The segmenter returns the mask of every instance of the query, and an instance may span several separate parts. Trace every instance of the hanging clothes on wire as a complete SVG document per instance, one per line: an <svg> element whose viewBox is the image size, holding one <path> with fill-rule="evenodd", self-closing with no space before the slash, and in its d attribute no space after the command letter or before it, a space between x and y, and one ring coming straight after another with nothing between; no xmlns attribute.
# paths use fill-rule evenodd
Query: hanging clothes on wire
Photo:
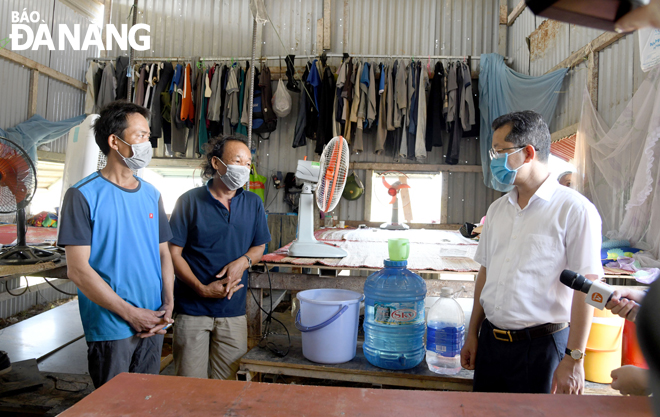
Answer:
<svg viewBox="0 0 660 417"><path fill-rule="evenodd" d="M323 67L323 75L318 97L319 105L319 120L317 134L316 146L315 150L318 155L322 154L324 146L332 139L333 126L333 105L335 101L336 93L336 84L333 72L329 66Z"/></svg>
<svg viewBox="0 0 660 417"><path fill-rule="evenodd" d="M161 96L162 93L169 89L174 74L174 70L172 64L168 62L163 62L161 71L160 71L158 83L154 89L151 122L151 127L150 140L153 148L156 148L158 144L158 139L163 135L163 118L162 114L163 110Z"/></svg>

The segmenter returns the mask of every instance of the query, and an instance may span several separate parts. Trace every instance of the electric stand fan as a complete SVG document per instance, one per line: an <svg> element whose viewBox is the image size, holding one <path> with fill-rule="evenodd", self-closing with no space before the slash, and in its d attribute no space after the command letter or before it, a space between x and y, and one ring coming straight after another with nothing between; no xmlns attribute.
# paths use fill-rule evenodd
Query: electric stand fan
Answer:
<svg viewBox="0 0 660 417"><path fill-rule="evenodd" d="M4 137L0 137L0 213L17 213L17 245L0 253L0 265L25 265L51 261L59 258L60 254L26 246L26 233L27 229L25 209L29 204L36 190L37 183L36 170L32 161L24 150L14 142Z"/></svg>
<svg viewBox="0 0 660 417"><path fill-rule="evenodd" d="M298 221L297 238L292 244L288 251L289 256L296 257L331 258L343 258L349 254L344 250L329 244L317 241L314 236L314 199L313 192L316 191L316 205L324 212L328 212L335 208L340 199L348 176L349 160L349 146L343 137L339 136L332 139L325 147L319 162L299 160L295 177L304 183L300 197Z"/></svg>
<svg viewBox="0 0 660 417"><path fill-rule="evenodd" d="M410 229L408 225L399 222L399 201L398 196L401 189L410 189L410 186L398 180L391 185L386 181L385 176L386 173L397 173L404 177L408 177L404 174L397 171L388 171L382 174L382 180L383 184L387 190L387 194L391 199L388 204L392 206L392 211L391 222L387 223L387 222L380 225L380 229L393 230L405 230Z"/></svg>

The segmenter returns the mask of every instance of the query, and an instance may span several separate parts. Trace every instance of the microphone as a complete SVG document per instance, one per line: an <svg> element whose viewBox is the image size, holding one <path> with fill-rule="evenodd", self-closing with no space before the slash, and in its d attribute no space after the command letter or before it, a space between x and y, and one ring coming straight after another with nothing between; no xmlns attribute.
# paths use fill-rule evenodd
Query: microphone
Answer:
<svg viewBox="0 0 660 417"><path fill-rule="evenodd" d="M586 303L591 305L601 310L605 309L605 306L610 300L614 291L612 287L600 281L593 282L585 277L571 270L564 270L560 276L561 283L576 291L580 291L587 294Z"/></svg>

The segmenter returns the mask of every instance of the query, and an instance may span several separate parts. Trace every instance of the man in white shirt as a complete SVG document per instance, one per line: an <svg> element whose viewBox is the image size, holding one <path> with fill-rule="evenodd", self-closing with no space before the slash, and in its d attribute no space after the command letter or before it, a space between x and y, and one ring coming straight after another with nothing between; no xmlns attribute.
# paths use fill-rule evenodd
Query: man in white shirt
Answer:
<svg viewBox="0 0 660 417"><path fill-rule="evenodd" d="M560 186L554 177L549 177L548 162L551 141L548 127L540 115L529 110L502 116L494 121L490 165L494 176L500 183L512 185L513 189L490 206L474 260L482 265L477 277L474 306L465 345L460 354L463 368L475 370L473 391L500 392L582 394L584 385L584 370L583 359L593 311L585 302L585 294L573 291L559 282L559 276L564 269L570 269L596 281L603 273L600 257L601 237L601 219L594 205L575 190Z"/></svg>

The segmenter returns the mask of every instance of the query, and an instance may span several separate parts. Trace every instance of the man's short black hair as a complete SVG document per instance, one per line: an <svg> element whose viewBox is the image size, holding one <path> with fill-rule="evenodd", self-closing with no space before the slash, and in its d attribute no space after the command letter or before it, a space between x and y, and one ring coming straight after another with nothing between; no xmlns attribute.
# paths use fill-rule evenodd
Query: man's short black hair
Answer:
<svg viewBox="0 0 660 417"><path fill-rule="evenodd" d="M241 143L248 147L247 143L243 138L235 136L220 136L210 140L206 145L206 160L202 166L202 179L208 180L212 178L215 172L211 162L213 157L223 158L225 148L227 143L232 141Z"/></svg>
<svg viewBox="0 0 660 417"><path fill-rule="evenodd" d="M492 127L494 131L506 125L511 125L511 132L506 136L505 141L512 143L515 146L521 146L532 145L537 151L539 161L543 162L547 162L549 158L551 141L551 136L547 124L539 113L532 111L524 111L510 113L499 117L493 121Z"/></svg>
<svg viewBox="0 0 660 417"><path fill-rule="evenodd" d="M100 116L95 122L93 126L95 134L95 140L102 153L107 156L111 150L108 141L108 137L113 134L117 135L123 138L122 134L128 126L128 116L137 113L148 119L150 114L149 110L143 107L125 100L118 100L108 104L100 111Z"/></svg>

